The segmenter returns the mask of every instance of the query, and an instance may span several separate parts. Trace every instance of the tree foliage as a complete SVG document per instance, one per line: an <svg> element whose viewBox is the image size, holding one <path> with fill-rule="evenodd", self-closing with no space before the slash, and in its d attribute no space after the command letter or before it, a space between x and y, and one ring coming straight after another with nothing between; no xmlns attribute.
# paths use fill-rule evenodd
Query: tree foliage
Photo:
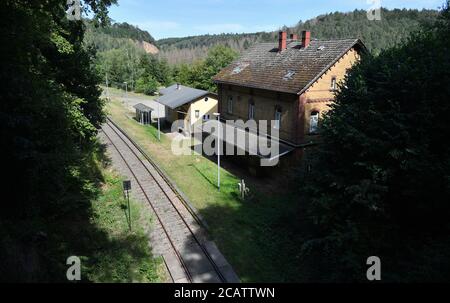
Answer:
<svg viewBox="0 0 450 303"><path fill-rule="evenodd" d="M2 171L6 179L2 185L14 196L3 203L0 219L2 234L0 242L0 270L4 278L14 277L20 280L30 280L49 279L48 274L60 261L53 263L48 259L42 261L41 257L52 244L48 242L42 243L40 247L35 246L38 232L56 237L61 235L47 230L53 221L71 212L81 214L87 209L85 196L89 191L89 178L84 179L84 169L92 155L97 129L104 120L103 102L100 98L101 92L98 86L101 80L98 76L94 65L95 51L83 44L84 24L80 21L69 21L66 17L65 1L49 0L42 1L8 0L0 3L0 61L0 80L2 84L0 90L0 126L3 167ZM107 9L115 0L85 0L84 8L92 12L97 23L104 24L108 22ZM39 272L37 263L43 264L48 260L49 267L42 266ZM34 262L26 262L30 257ZM76 195L83 198L75 200Z"/></svg>
<svg viewBox="0 0 450 303"><path fill-rule="evenodd" d="M84 41L86 45L92 45L98 52L98 57L96 63L99 73L103 78L104 83L110 85L120 88L125 89L125 81L130 89L139 92L145 92L153 95L159 86L166 86L171 84L171 70L166 60L157 58L156 56L147 53L138 43L142 41L146 41L155 42L147 32L142 31L135 27L125 24L115 24L105 27L100 30L92 26L93 20L87 20L88 28L88 34Z"/></svg>
<svg viewBox="0 0 450 303"><path fill-rule="evenodd" d="M212 78L222 69L231 63L235 59L237 58L238 53L230 48L219 45L210 50L206 59L197 62L190 66L185 64L174 68L173 74L173 78L179 83L196 88L215 92L217 89L216 85L213 83Z"/></svg>
<svg viewBox="0 0 450 303"><path fill-rule="evenodd" d="M107 22L105 26L99 26L97 20L84 19L84 23L86 27L84 38L84 42L88 45L95 45L98 52L105 52L113 49L126 48L130 49L135 48L142 52L145 51L141 45L142 42L146 42L151 44L155 44L154 38L146 31L141 30L137 27L124 23L115 23Z"/></svg>
<svg viewBox="0 0 450 303"><path fill-rule="evenodd" d="M146 31L142 30L135 26L129 24L125 22L123 23L113 23L106 26L98 26L95 24L95 20L84 20L87 27L87 35L91 35L94 36L97 43L101 43L101 39L103 35L106 35L118 39L122 38L135 40L138 41L143 41L154 44L156 40Z"/></svg>
<svg viewBox="0 0 450 303"><path fill-rule="evenodd" d="M310 153L317 153L312 172L305 179L303 192L309 202L309 212L315 233L305 245L303 253L309 258L311 272L315 272L313 280L364 281L367 268L365 262L369 256L379 256L382 261L382 276L384 281L447 281L450 277L450 223L450 149L447 143L450 138L450 125L446 119L450 114L450 55L450 13L447 5L438 21L413 34L407 41L376 56L367 55L350 73L344 85L340 87L335 104L323 122L322 131L322 144Z"/></svg>
<svg viewBox="0 0 450 303"><path fill-rule="evenodd" d="M145 75L141 77L137 80L135 92L139 93L143 93L149 95L153 95L158 91L159 85L157 81L150 75Z"/></svg>
<svg viewBox="0 0 450 303"><path fill-rule="evenodd" d="M321 39L350 38L361 38L372 53L377 54L382 50L393 46L408 38L409 34L415 30L422 24L434 21L439 13L435 10L425 10L399 9L389 10L383 8L381 12L382 19L378 21L370 21L367 17L367 10L356 10L346 13L338 12L322 15L310 20L300 22L292 27L282 27L282 29L300 35L302 30L311 30L312 38ZM253 44L261 42L278 42L278 32L260 32L248 34L227 34L195 36L191 37L162 39L157 41L161 57L166 58L170 64L192 63L205 58L211 48L217 45L225 45L239 52L246 50Z"/></svg>

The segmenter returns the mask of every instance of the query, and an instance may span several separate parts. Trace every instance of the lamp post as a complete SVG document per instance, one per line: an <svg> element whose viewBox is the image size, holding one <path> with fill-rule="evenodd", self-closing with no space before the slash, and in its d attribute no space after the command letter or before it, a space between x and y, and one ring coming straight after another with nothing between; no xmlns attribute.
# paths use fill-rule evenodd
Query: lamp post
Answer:
<svg viewBox="0 0 450 303"><path fill-rule="evenodd" d="M126 90L125 97L125 102L128 108L128 100L127 91L127 87L128 83L126 82L124 82Z"/></svg>
<svg viewBox="0 0 450 303"><path fill-rule="evenodd" d="M158 140L161 141L161 137L160 122L160 105L161 104L157 103L158 111L157 116L158 114Z"/></svg>
<svg viewBox="0 0 450 303"><path fill-rule="evenodd" d="M106 96L108 97L106 97L109 102L110 97L108 96L110 96L109 91L109 86L108 77L108 73L106 73Z"/></svg>
<svg viewBox="0 0 450 303"><path fill-rule="evenodd" d="M215 115L217 118L217 130L218 134L217 139L217 153L218 161L217 159L218 171L218 189L220 192L220 139L221 141L220 132L220 113L214 113L214 117Z"/></svg>

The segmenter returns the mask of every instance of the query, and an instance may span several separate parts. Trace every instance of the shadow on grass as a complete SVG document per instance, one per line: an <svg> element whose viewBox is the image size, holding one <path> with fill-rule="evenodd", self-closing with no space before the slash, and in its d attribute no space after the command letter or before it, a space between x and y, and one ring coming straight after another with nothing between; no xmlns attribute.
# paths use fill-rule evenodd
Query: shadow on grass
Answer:
<svg viewBox="0 0 450 303"><path fill-rule="evenodd" d="M132 220L129 210L130 212L130 210L128 205L124 203L123 202L120 206L121 210L122 210L127 221L127 225L128 225L130 232L132 229Z"/></svg>
<svg viewBox="0 0 450 303"><path fill-rule="evenodd" d="M200 210L200 214L208 223L210 233L221 251L236 271L242 282L307 282L310 274L303 269L303 261L300 255L300 248L307 236L309 227L304 223L306 214L298 205L298 201L296 195L288 193L270 196L255 192L255 196L236 205L231 206L214 204ZM238 193L231 193L234 198L238 199ZM286 190L288 186L286 181Z"/></svg>
<svg viewBox="0 0 450 303"><path fill-rule="evenodd" d="M117 201L98 200L109 188L103 174L104 169L110 165L111 161L105 154L105 146L97 144L95 155L89 154L81 155L76 166L66 172L64 186L55 193L54 201L46 201L46 207L41 207L32 215L26 217L2 216L0 235L0 263L1 281L14 282L67 282L66 273L70 265L66 265L67 258L71 256L77 256L81 258L81 282L116 282L153 281L157 280L156 262L148 245L148 238L144 233L122 232L112 237L110 232L99 226L96 222L100 215L93 208L94 203L112 203ZM110 209L106 208L106 217ZM36 203L40 202L38 197Z"/></svg>
<svg viewBox="0 0 450 303"><path fill-rule="evenodd" d="M212 181L194 164L188 164L188 166L193 167L207 182L212 185L212 186L217 188L217 183L216 183L213 181Z"/></svg>

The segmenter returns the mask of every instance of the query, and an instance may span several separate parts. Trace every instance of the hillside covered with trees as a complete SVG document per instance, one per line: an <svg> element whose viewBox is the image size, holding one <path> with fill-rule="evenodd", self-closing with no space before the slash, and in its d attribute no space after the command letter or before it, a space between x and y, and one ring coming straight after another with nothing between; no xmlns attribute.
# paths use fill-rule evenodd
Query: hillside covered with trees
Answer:
<svg viewBox="0 0 450 303"><path fill-rule="evenodd" d="M277 32L266 33L207 35L180 38L170 38L156 41L149 33L126 23L113 23L105 27L96 27L94 22L86 20L86 31L85 44L94 45L98 53L97 66L103 79L103 83L120 88L125 88L125 81L130 90L151 94L155 93L159 86L167 86L174 82L178 82L193 87L215 91L215 87L210 79L213 75L206 62L213 62L208 60L208 56L217 57L217 49L224 57L218 60L223 68L225 62L231 62L238 54L247 49L252 45L259 42L278 41ZM312 30L313 38L320 39L358 37L362 39L371 52L376 55L382 50L396 45L407 39L410 33L422 26L434 22L439 12L432 10L416 10L398 9L392 10L382 9L382 21L368 21L366 10L358 10L348 13L330 13L305 22L300 21L296 26L290 28L284 27L288 32L300 34L302 30ZM159 49L159 53L150 54L141 46L143 42L155 44ZM217 65L211 69L218 72Z"/></svg>
<svg viewBox="0 0 450 303"><path fill-rule="evenodd" d="M429 23L435 20L438 14L437 10L424 10L396 9L392 10L382 9L382 21L369 21L365 10L357 10L346 13L338 12L322 15L307 21L301 21L293 27L284 26L283 29L299 34L304 30L310 30L313 38L320 39L343 38L356 37L362 39L370 51L377 54L383 49L393 46L406 39L411 32L418 29L421 24ZM158 40L157 44L161 51L160 56L167 59L170 64L190 63L207 56L209 48L219 44L227 46L237 51L241 52L257 42L275 42L278 38L278 32L262 33L208 35L180 38L173 38Z"/></svg>
<svg viewBox="0 0 450 303"><path fill-rule="evenodd" d="M314 39L349 38L356 37L362 39L370 51L377 54L382 50L395 45L406 39L411 32L418 29L420 25L432 23L436 18L439 12L435 10L425 10L399 9L389 10L383 8L381 13L382 19L378 21L369 21L365 10L356 10L352 12L336 12L322 15L308 21L300 21L294 26L289 27L280 25L280 29L299 34L304 30L310 30ZM106 27L96 27L94 22L87 21L86 43L95 43L99 51L105 51L132 43L136 44L137 48L143 48L139 43L143 41L157 47L159 51L158 58L167 60L170 65L186 63L190 64L198 60L206 58L210 49L217 45L222 45L228 47L240 53L256 43L261 42L275 42L278 38L278 32L265 32L242 34L203 35L179 38L169 38L156 41L148 32L126 23L113 23Z"/></svg>
<svg viewBox="0 0 450 303"><path fill-rule="evenodd" d="M102 79L103 85L113 86L124 89L126 85L131 90L142 93L151 94L155 93L160 86L168 86L171 82L171 71L166 60L157 58L154 54L158 53L158 49L154 46L155 40L149 33L127 23L108 23L103 26L99 26L95 20L84 20L86 31L84 39L84 43L87 47L91 47L96 50L96 55L95 62L98 73ZM154 48L149 50L148 47Z"/></svg>
<svg viewBox="0 0 450 303"><path fill-rule="evenodd" d="M91 47L96 50L96 68L98 73L103 80L103 84L150 95L155 94L161 86L168 86L175 82L201 89L215 91L216 87L211 80L220 70L229 64L237 57L238 53L229 47L218 44L205 49L206 53L205 59L191 58L196 61L191 64L170 65L164 57L149 53L142 47L141 43L156 43L150 34L126 23L121 24L115 23L101 27L97 26L93 20L85 20L86 32L84 43L87 47Z"/></svg>
<svg viewBox="0 0 450 303"><path fill-rule="evenodd" d="M155 45L155 39L147 32L127 23L109 23L104 26L99 26L95 20L90 20L86 19L85 22L86 30L84 39L86 44L95 44L98 51L105 51L116 48L119 48L130 43L138 44L144 42Z"/></svg>

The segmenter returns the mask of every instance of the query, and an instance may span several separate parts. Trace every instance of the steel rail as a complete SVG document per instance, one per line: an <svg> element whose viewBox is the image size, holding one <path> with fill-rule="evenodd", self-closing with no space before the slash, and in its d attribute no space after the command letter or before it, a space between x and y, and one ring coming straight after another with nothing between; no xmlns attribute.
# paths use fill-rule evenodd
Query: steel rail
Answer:
<svg viewBox="0 0 450 303"><path fill-rule="evenodd" d="M155 181L169 201L183 222L202 251L208 259L214 270L222 282L227 282L225 278L221 272L219 268L207 250L200 241L189 225L172 200L159 182L155 178L139 156L134 151L128 144L123 138L120 139L129 147L131 151L142 164ZM146 155L144 151L138 146L136 142L129 137L124 130L123 130L115 123L108 117L108 121L122 133L133 145L142 155ZM151 157L146 157L146 158L159 175L165 180L156 167L154 163L150 158ZM114 128L112 128L115 133L120 137L120 136Z"/></svg>
<svg viewBox="0 0 450 303"><path fill-rule="evenodd" d="M154 162L130 136L122 129L111 119L108 116L108 122L114 126L118 131L116 131L111 125L107 125L116 133L116 135L120 138L124 144L128 146L130 150L141 163L152 177L173 207L191 234L193 238L202 251L206 257L221 281L226 283L226 280L219 268L207 250L200 241L174 203L158 180L154 177L152 173L144 163L142 160L125 140L120 136L119 132L141 153L152 166L158 174L166 183L171 189L177 197L187 209L198 223L202 225L199 221L196 215L193 215L189 207L187 207L182 198L173 186L171 186L171 182L166 178L159 168Z"/></svg>
<svg viewBox="0 0 450 303"><path fill-rule="evenodd" d="M119 155L122 159L129 170L135 179L137 183L141 189L147 201L151 207L157 218L163 230L166 235L168 240L184 270L188 278L189 282L193 283L192 277L181 255L178 251L161 219L156 210L145 191L144 188L126 159L125 158L122 153L109 135L103 130L103 132L117 151ZM117 134L113 128L109 124L108 126L113 132ZM126 144L122 138L122 142ZM119 135L117 136L121 139ZM168 273L172 276L170 272ZM139 157L138 158L139 161Z"/></svg>

